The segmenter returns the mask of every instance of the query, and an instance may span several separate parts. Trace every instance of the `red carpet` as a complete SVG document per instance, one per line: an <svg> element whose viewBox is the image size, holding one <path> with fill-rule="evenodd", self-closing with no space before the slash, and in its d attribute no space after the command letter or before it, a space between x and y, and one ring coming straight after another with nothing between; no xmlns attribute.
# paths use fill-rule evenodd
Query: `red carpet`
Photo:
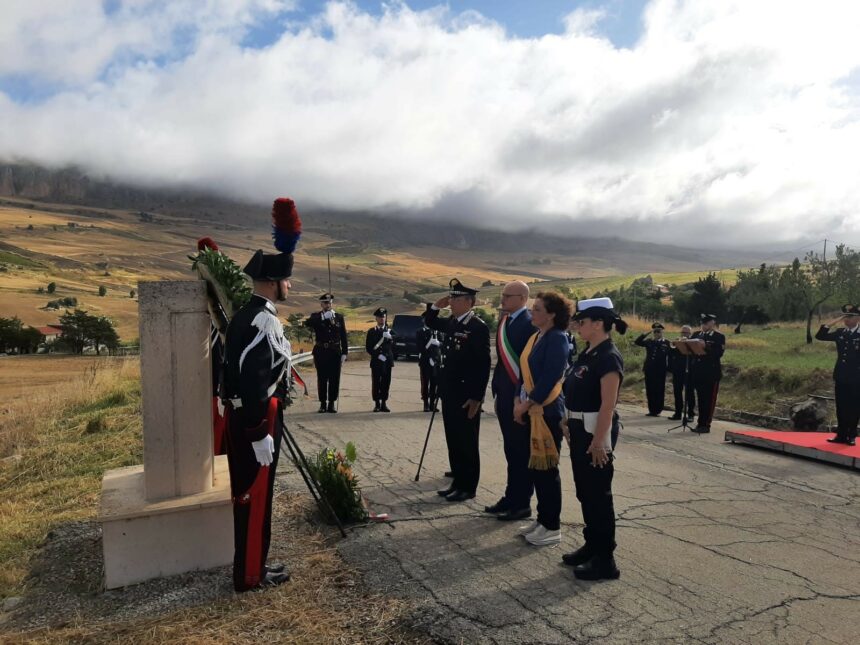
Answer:
<svg viewBox="0 0 860 645"><path fill-rule="evenodd" d="M827 439L833 437L833 433L807 432L791 432L760 430L735 430L726 432L725 437L726 441L760 447L853 468L860 470L860 445L851 446L828 443Z"/></svg>

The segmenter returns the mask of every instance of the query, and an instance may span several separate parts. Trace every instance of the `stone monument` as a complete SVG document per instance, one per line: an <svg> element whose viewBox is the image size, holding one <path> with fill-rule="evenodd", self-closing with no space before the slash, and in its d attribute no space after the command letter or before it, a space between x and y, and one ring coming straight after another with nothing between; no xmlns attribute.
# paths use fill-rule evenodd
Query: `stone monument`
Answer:
<svg viewBox="0 0 860 645"><path fill-rule="evenodd" d="M203 280L142 282L138 288L140 330L144 465L121 468L104 473L99 519L103 528L105 587L111 589L155 578L230 564L233 554L233 528L227 456L213 456L211 369L209 351L210 320L206 284Z"/></svg>

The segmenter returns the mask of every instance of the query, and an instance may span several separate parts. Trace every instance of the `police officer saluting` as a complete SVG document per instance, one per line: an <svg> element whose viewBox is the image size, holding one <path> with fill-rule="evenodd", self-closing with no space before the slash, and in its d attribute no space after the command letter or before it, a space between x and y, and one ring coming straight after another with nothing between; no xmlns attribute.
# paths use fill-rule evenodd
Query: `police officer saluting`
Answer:
<svg viewBox="0 0 860 645"><path fill-rule="evenodd" d="M696 427L690 431L698 433L709 433L719 390L719 385L722 374L721 365L721 358L724 353L726 340L724 335L716 329L716 316L712 314L700 314L701 330L693 333L692 339L698 339L704 343L705 354L691 356L692 381L696 394L699 414Z"/></svg>
<svg viewBox="0 0 860 645"><path fill-rule="evenodd" d="M390 387L392 370L394 359L392 335L386 322L387 318L387 310L379 307L373 314L376 320L376 326L368 330L366 337L366 350L370 356L370 362L372 382L372 396L375 403L374 412L390 412L387 403Z"/></svg>
<svg viewBox="0 0 860 645"><path fill-rule="evenodd" d="M855 446L860 415L860 306L851 304L842 306L843 315L827 324L821 326L815 337L819 340L836 342L837 358L833 373L837 420L837 431L835 436L826 441L833 443L839 443ZM831 327L842 322L843 328L831 330Z"/></svg>
<svg viewBox="0 0 860 645"><path fill-rule="evenodd" d="M311 328L315 335L315 344L312 351L317 376L318 394L320 405L318 412L337 413L336 403L339 397L339 385L342 365L348 354L348 342L345 321L343 315L335 312L333 308L334 297L328 292L319 297L321 311L313 313L303 324Z"/></svg>
<svg viewBox="0 0 860 645"><path fill-rule="evenodd" d="M480 474L479 442L480 412L490 375L490 348L488 326L473 313L477 290L466 287L457 278L449 282L449 295L440 299L424 314L426 326L446 335L443 345L443 367L439 378L445 434L453 476L452 486L438 493L450 501L458 502L474 498ZM439 318L439 310L450 306L452 315L446 318Z"/></svg>
<svg viewBox="0 0 860 645"><path fill-rule="evenodd" d="M651 332L643 333L633 341L635 345L646 348L646 355L643 367L645 378L648 411L647 416L660 416L664 406L666 377L668 366L668 360L670 345L663 335L665 327L660 323L656 322L651 325ZM653 338L646 338L653 333Z"/></svg>
<svg viewBox="0 0 860 645"><path fill-rule="evenodd" d="M294 250L301 231L301 224L292 199L278 198L273 207L274 238L280 254L273 255L257 250L243 271L253 279L253 294L249 302L236 313L230 322L226 332L224 389L227 419L226 439L234 522L234 548L233 579L236 592L286 582L289 578L282 565L265 566L270 542L273 486L279 451L283 404L282 375L290 369L291 351L274 303L285 299L290 286Z"/></svg>

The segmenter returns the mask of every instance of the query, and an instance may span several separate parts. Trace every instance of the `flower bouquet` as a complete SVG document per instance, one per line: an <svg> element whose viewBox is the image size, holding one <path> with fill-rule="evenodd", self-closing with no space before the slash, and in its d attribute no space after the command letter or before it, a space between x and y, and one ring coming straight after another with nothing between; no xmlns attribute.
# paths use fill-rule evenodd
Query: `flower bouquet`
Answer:
<svg viewBox="0 0 860 645"><path fill-rule="evenodd" d="M353 465L356 459L356 449L354 443L348 442L343 452L332 449L325 449L319 452L314 459L309 461L309 465L312 475L320 485L320 489L339 519L344 523L365 521L368 517L368 513L363 502L360 488L356 477L353 471ZM334 523L334 518L326 517L326 521Z"/></svg>

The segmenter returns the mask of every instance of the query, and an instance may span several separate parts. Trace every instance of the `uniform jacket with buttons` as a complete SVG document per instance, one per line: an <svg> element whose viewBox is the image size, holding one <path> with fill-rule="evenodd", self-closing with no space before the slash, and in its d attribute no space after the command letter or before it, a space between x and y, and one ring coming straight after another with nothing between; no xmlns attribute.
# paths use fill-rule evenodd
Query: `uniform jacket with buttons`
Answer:
<svg viewBox="0 0 860 645"><path fill-rule="evenodd" d="M653 338L647 338L648 334L642 334L634 340L634 345L646 348L646 356L643 365L643 370L648 373L665 374L668 367L668 359L670 347L669 341L664 338L659 339Z"/></svg>
<svg viewBox="0 0 860 645"><path fill-rule="evenodd" d="M348 354L348 341L345 322L343 315L336 312L333 319L323 320L321 311L310 315L303 324L313 330L315 334L315 344L314 351L321 349L332 352L337 352L344 355Z"/></svg>
<svg viewBox="0 0 860 645"><path fill-rule="evenodd" d="M833 377L836 382L854 385L860 384L860 326L853 331L843 328L830 330L828 326L822 325L814 337L819 340L836 342L837 358L833 373Z"/></svg>
<svg viewBox="0 0 860 645"><path fill-rule="evenodd" d="M722 375L721 364L721 358L724 354L726 339L722 333L714 329L706 332L697 331L692 334L691 338L704 340L705 344L705 355L691 355L691 370L694 381L703 382L715 381L720 379Z"/></svg>
<svg viewBox="0 0 860 645"><path fill-rule="evenodd" d="M371 362L379 362L379 357L384 356L389 365L392 365L394 360L393 343L393 339L385 339L383 336L383 330L375 326L368 330L366 337L366 351L371 357ZM383 328L390 333L390 329L387 325Z"/></svg>
<svg viewBox="0 0 860 645"><path fill-rule="evenodd" d="M443 366L439 377L443 395L459 401L469 399L483 401L489 380L491 359L490 354L489 329L482 319L473 314L467 316L464 323L451 316L440 319L438 310L431 309L424 313L425 324L430 328L446 334L442 349L443 357Z"/></svg>

